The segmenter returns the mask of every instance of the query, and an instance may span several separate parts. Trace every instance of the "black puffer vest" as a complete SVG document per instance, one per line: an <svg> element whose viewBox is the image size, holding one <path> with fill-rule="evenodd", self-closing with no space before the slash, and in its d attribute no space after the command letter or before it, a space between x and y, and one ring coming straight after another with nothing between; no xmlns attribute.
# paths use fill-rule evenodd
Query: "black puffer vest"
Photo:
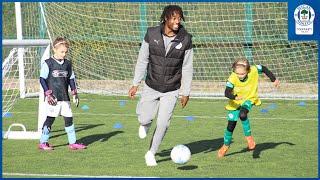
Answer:
<svg viewBox="0 0 320 180"><path fill-rule="evenodd" d="M162 35L163 29L163 23L159 26L148 28L145 38L145 40L149 45L149 61L147 69L146 84L153 89L163 93L173 91L179 89L181 85L182 69L185 51L192 48L192 36L185 30L183 26L180 27L178 32L167 54L165 49Z"/></svg>

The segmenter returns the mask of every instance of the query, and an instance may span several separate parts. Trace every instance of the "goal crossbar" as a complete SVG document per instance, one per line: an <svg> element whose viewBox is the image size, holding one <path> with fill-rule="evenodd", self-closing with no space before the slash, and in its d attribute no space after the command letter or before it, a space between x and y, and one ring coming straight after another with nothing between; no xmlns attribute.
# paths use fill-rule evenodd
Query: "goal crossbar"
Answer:
<svg viewBox="0 0 320 180"><path fill-rule="evenodd" d="M12 46L16 47L31 46L46 46L50 44L50 40L48 39L26 39L22 40L12 39L5 39L3 40L2 41L2 46Z"/></svg>

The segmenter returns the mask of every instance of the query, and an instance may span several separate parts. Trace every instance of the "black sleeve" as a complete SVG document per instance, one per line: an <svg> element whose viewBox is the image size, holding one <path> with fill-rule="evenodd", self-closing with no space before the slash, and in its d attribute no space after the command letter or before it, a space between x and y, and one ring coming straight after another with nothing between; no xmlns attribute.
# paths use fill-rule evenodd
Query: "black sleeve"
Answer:
<svg viewBox="0 0 320 180"><path fill-rule="evenodd" d="M70 79L70 82L69 82L71 90L74 91L72 90L76 90L76 86L75 79Z"/></svg>
<svg viewBox="0 0 320 180"><path fill-rule="evenodd" d="M40 77L40 83L45 93L47 90L49 90L46 80L44 78Z"/></svg>
<svg viewBox="0 0 320 180"><path fill-rule="evenodd" d="M75 77L74 79L70 79L72 72L72 63L70 62L68 70L69 71L68 75L69 73L68 79L70 87L72 91L75 90L76 90L76 86Z"/></svg>
<svg viewBox="0 0 320 180"><path fill-rule="evenodd" d="M236 95L235 95L232 93L233 89L234 88L226 87L225 92L225 97L229 98L230 99L235 100Z"/></svg>
<svg viewBox="0 0 320 180"><path fill-rule="evenodd" d="M266 67L262 65L261 64L262 68L262 72L268 76L270 78L271 82L273 82L277 79L276 78L272 72Z"/></svg>

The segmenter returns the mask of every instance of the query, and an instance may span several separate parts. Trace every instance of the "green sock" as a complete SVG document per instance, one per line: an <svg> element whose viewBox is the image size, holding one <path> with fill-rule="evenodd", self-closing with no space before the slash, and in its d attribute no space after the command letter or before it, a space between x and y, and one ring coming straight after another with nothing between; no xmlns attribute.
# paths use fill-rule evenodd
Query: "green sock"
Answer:
<svg viewBox="0 0 320 180"><path fill-rule="evenodd" d="M233 133L229 131L226 129L225 128L224 135L224 144L228 146L231 144L232 136Z"/></svg>
<svg viewBox="0 0 320 180"><path fill-rule="evenodd" d="M243 131L245 136L251 136L251 130L250 125L248 117L246 120L240 122L242 122Z"/></svg>

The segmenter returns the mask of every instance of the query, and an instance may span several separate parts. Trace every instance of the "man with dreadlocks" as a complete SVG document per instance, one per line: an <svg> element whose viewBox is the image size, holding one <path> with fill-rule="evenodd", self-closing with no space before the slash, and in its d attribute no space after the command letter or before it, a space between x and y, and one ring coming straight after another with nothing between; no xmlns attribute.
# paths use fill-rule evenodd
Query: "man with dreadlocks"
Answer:
<svg viewBox="0 0 320 180"><path fill-rule="evenodd" d="M139 130L139 137L144 140L153 120L157 116L157 123L150 145L149 149L145 155L145 161L148 166L157 166L155 155L166 132L169 126L171 117L179 95L179 91L181 88L181 105L183 109L188 101L191 88L191 84L193 73L193 60L192 37L180 23L184 18L182 8L176 5L167 5L164 9L160 19L160 25L155 27L148 28L140 49L134 75L133 84L128 93L130 98L133 99L138 89L138 86L146 73L145 83L141 95L141 97L137 105L136 112L138 116L138 120L140 125Z"/></svg>

